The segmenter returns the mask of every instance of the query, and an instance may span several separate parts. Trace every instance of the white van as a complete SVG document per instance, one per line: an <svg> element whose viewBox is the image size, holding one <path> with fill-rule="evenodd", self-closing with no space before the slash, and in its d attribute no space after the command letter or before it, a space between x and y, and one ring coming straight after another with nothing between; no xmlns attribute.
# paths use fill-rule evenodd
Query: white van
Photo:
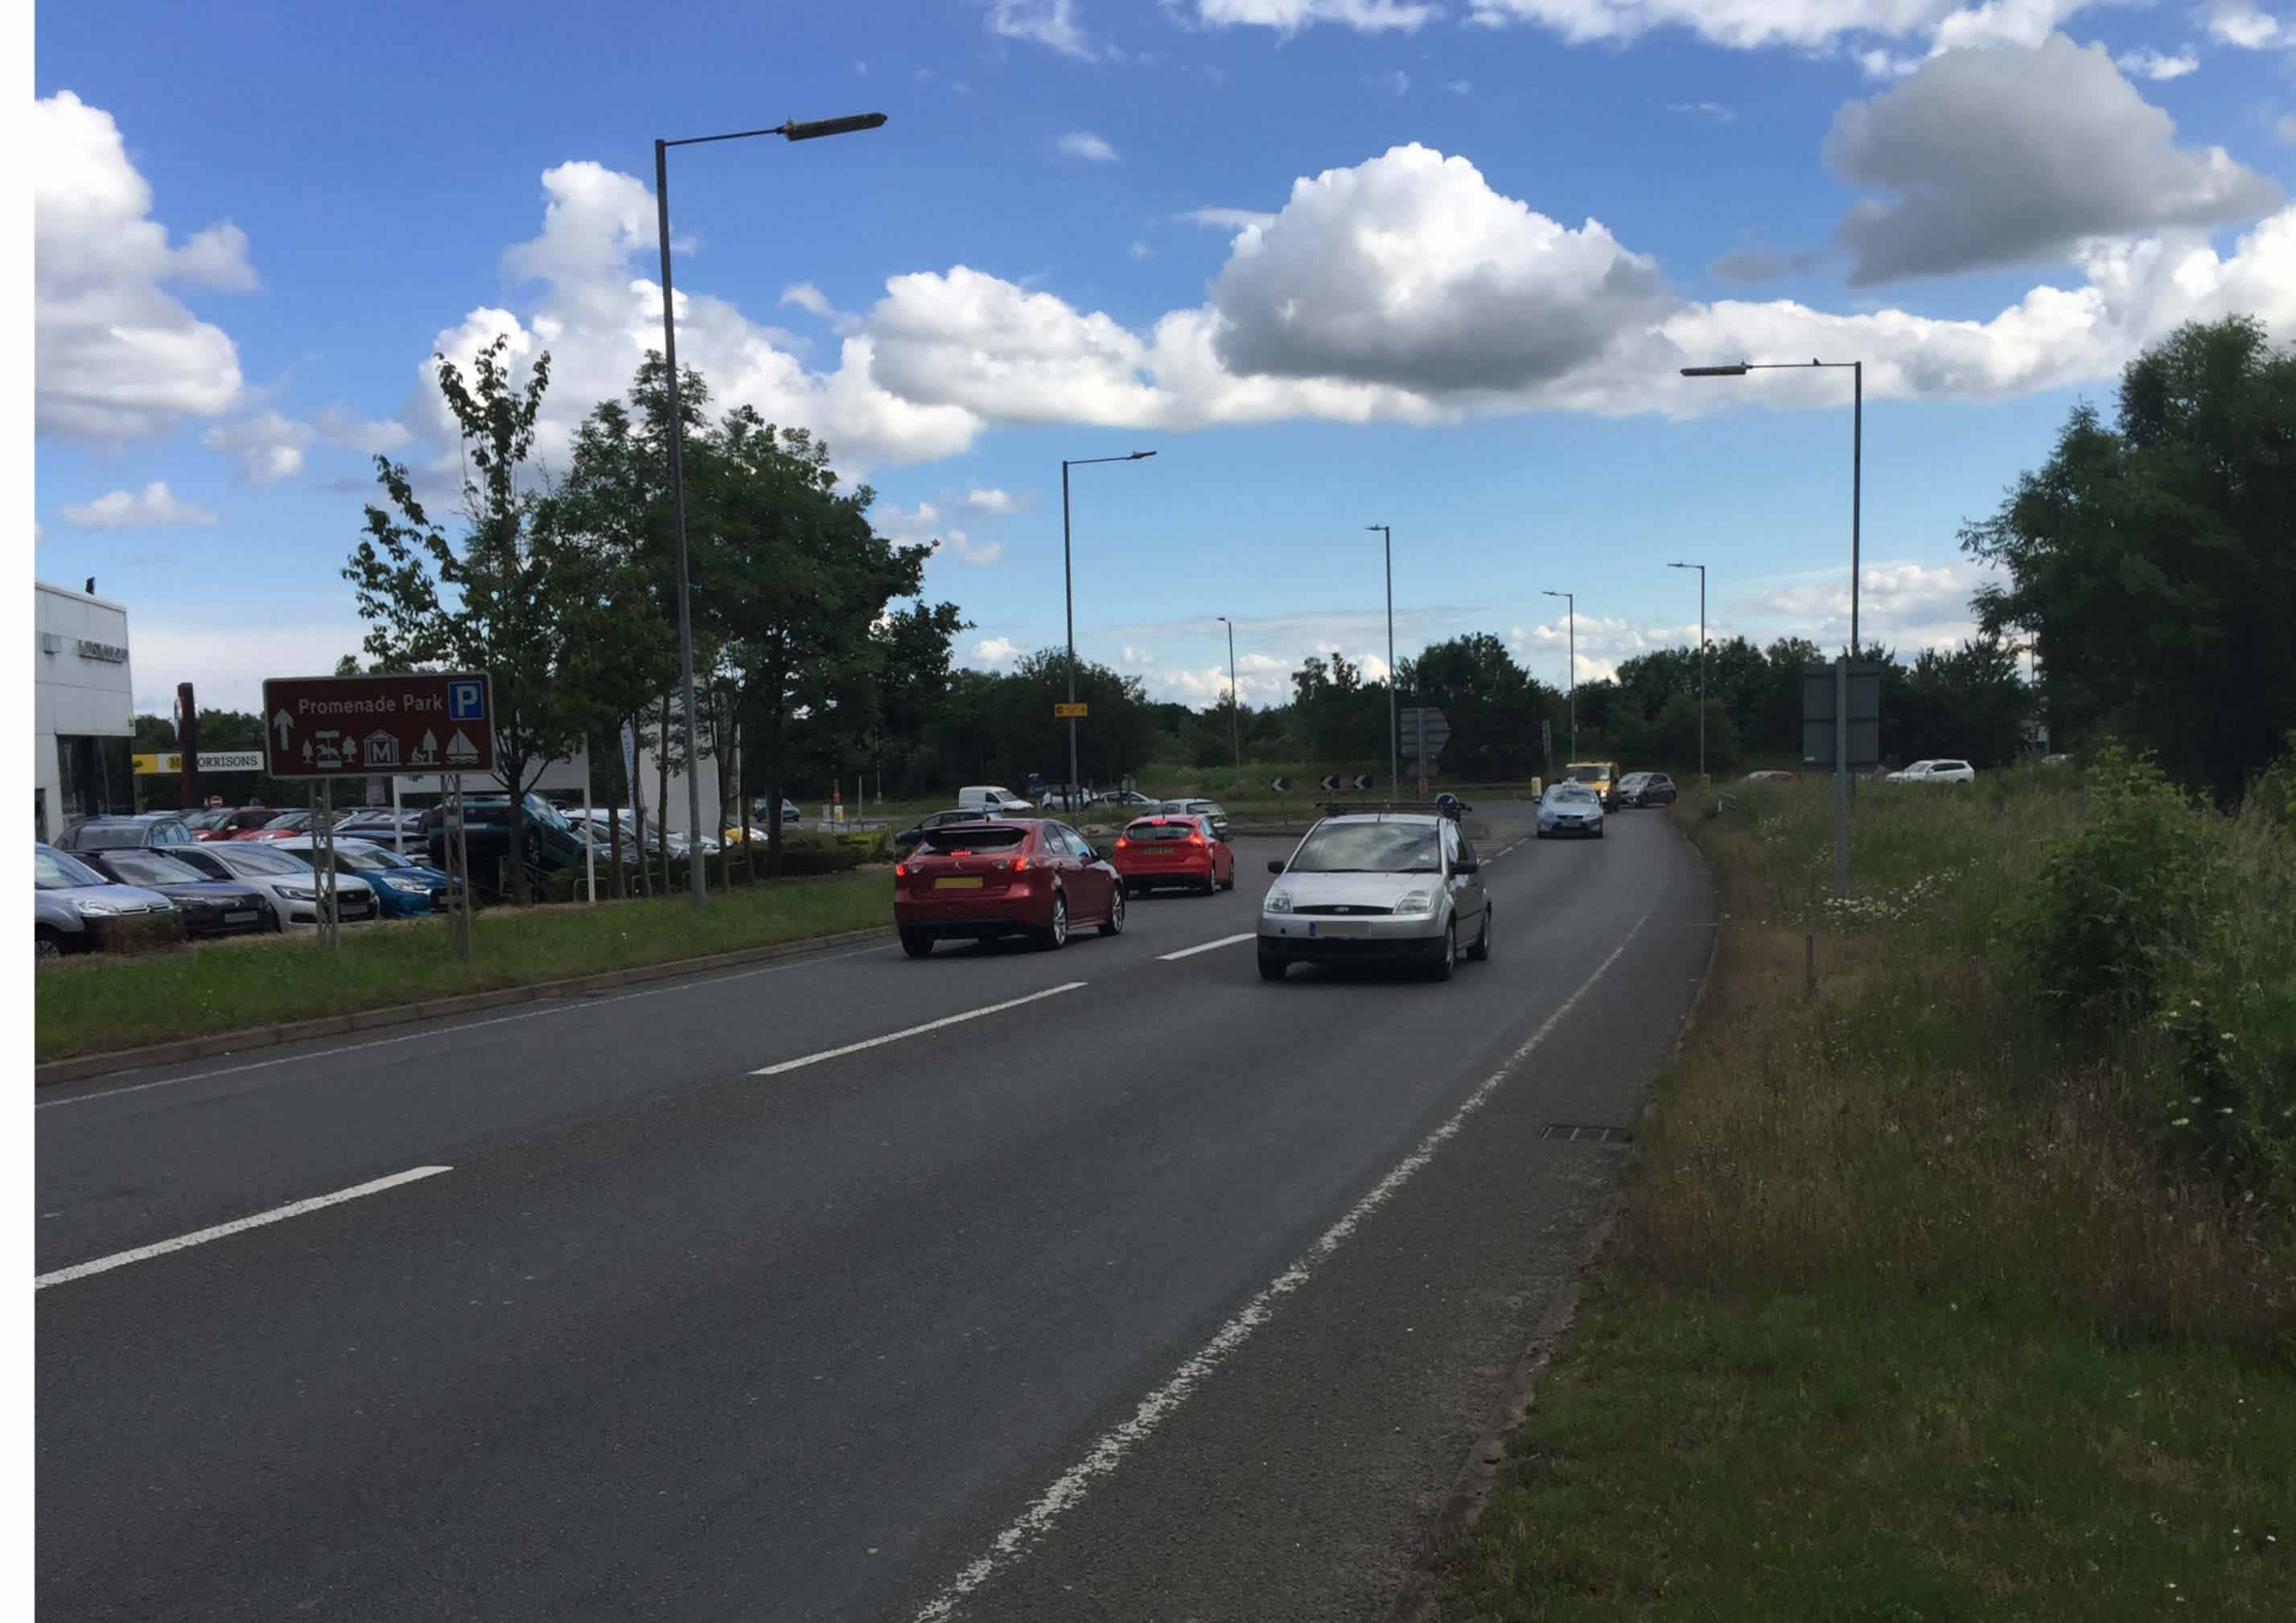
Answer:
<svg viewBox="0 0 2296 1623"><path fill-rule="evenodd" d="M957 805L960 809L980 812L986 816L996 817L1027 817L1035 816L1036 809L1029 802L1000 785L964 786L960 791Z"/></svg>

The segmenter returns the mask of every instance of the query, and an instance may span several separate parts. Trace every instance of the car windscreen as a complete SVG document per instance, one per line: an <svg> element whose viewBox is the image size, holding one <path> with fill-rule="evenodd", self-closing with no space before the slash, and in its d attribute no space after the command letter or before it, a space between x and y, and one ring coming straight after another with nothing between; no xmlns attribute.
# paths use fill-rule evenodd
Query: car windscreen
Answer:
<svg viewBox="0 0 2296 1623"><path fill-rule="evenodd" d="M1162 840L1183 841L1199 832L1192 822L1183 819L1146 819L1132 823L1124 832L1128 840L1136 842Z"/></svg>
<svg viewBox="0 0 2296 1623"><path fill-rule="evenodd" d="M1595 802L1598 799L1592 791L1577 783L1557 784L1548 791L1546 798L1549 803L1571 803L1583 804Z"/></svg>
<svg viewBox="0 0 2296 1623"><path fill-rule="evenodd" d="M1599 765L1572 765L1566 768L1570 779L1579 783L1592 783L1603 781L1607 775L1606 768Z"/></svg>
<svg viewBox="0 0 2296 1623"><path fill-rule="evenodd" d="M1017 828L955 824L929 832L920 840L919 855L947 856L962 853L986 854L1012 852L1024 843L1029 836L1028 831Z"/></svg>
<svg viewBox="0 0 2296 1623"><path fill-rule="evenodd" d="M35 870L37 889L45 889L101 885L108 882L104 876L69 855L48 848L36 848Z"/></svg>
<svg viewBox="0 0 2296 1623"><path fill-rule="evenodd" d="M1293 857L1287 871L1297 873L1438 873L1441 866L1440 840L1436 829L1425 825L1382 824L1342 824L1324 826L1311 833Z"/></svg>
<svg viewBox="0 0 2296 1623"><path fill-rule="evenodd" d="M237 873L278 876L308 875L311 871L309 864L288 853L268 849L256 844L239 844L225 848L209 848L213 859Z"/></svg>
<svg viewBox="0 0 2296 1623"><path fill-rule="evenodd" d="M155 886L169 884L209 882L208 875L174 858L146 849L122 850L107 857L110 867L121 881L131 885Z"/></svg>

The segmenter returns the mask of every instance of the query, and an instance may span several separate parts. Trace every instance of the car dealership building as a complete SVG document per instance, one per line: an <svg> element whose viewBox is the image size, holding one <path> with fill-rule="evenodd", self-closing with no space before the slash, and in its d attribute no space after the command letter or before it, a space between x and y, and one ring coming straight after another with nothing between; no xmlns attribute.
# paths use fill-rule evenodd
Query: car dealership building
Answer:
<svg viewBox="0 0 2296 1623"><path fill-rule="evenodd" d="M134 808L133 782L119 764L107 762L102 741L133 738L134 702L126 607L87 593L36 581L35 725L36 838L53 840L72 817Z"/></svg>

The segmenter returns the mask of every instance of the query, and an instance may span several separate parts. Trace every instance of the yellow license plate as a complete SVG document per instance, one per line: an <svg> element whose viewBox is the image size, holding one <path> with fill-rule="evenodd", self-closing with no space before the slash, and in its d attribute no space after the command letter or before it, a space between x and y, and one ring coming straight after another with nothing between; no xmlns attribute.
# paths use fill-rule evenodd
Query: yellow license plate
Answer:
<svg viewBox="0 0 2296 1623"><path fill-rule="evenodd" d="M936 890L980 889L983 885L983 880L977 876L964 877L944 877L937 880L935 885Z"/></svg>

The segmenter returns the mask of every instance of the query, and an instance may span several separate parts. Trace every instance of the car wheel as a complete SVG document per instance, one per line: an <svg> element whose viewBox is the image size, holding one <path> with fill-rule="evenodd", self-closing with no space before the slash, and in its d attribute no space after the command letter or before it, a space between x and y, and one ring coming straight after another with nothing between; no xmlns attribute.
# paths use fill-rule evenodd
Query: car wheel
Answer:
<svg viewBox="0 0 2296 1623"><path fill-rule="evenodd" d="M1068 911L1064 897L1057 894L1053 898L1050 926L1040 937L1040 943L1045 950L1057 950L1066 945L1069 934Z"/></svg>
<svg viewBox="0 0 2296 1623"><path fill-rule="evenodd" d="M1594 832L1594 837L1599 840L1604 838L1605 831L1603 827L1598 826Z"/></svg>
<svg viewBox="0 0 2296 1623"><path fill-rule="evenodd" d="M1456 922L1446 928L1440 941L1439 952L1429 970L1429 979L1437 981L1447 981L1452 978L1458 958Z"/></svg>
<svg viewBox="0 0 2296 1623"><path fill-rule="evenodd" d="M1109 917L1099 925L1100 933L1104 937L1112 937L1121 933L1125 922L1126 899L1122 889L1119 886L1111 893Z"/></svg>
<svg viewBox="0 0 2296 1623"><path fill-rule="evenodd" d="M45 929L37 929L36 932L36 957L40 963L51 962L60 959L64 955L61 940L53 931Z"/></svg>
<svg viewBox="0 0 2296 1623"><path fill-rule="evenodd" d="M935 940L928 931L919 929L904 929L899 931L900 943L906 954L914 958L922 958L931 955Z"/></svg>
<svg viewBox="0 0 2296 1623"><path fill-rule="evenodd" d="M1483 909L1480 927L1477 939L1469 948L1467 955L1470 959L1478 962L1487 962L1491 955L1492 940L1492 909L1487 902Z"/></svg>
<svg viewBox="0 0 2296 1623"><path fill-rule="evenodd" d="M1264 981L1282 981L1285 977L1289 963L1284 959L1262 953L1258 956L1258 967L1260 979Z"/></svg>

